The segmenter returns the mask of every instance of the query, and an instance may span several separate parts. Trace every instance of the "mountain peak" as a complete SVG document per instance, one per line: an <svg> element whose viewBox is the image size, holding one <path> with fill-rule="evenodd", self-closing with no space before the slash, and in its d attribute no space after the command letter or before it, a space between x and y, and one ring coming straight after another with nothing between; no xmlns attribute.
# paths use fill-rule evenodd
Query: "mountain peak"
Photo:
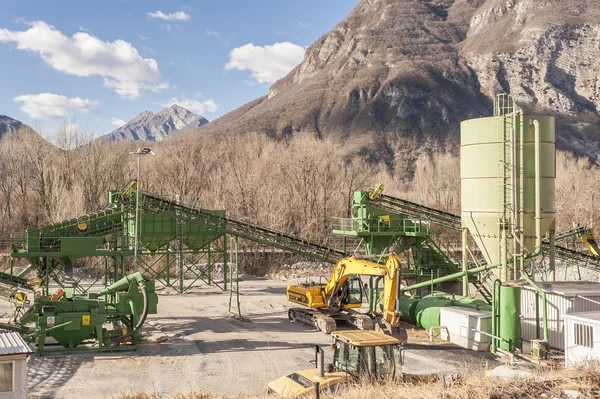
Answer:
<svg viewBox="0 0 600 399"><path fill-rule="evenodd" d="M178 133L196 128L204 124L208 123L208 120L176 104L164 108L155 114L150 111L143 111L126 124L107 135L109 141L112 142L123 140L133 140L162 141L168 137Z"/></svg>

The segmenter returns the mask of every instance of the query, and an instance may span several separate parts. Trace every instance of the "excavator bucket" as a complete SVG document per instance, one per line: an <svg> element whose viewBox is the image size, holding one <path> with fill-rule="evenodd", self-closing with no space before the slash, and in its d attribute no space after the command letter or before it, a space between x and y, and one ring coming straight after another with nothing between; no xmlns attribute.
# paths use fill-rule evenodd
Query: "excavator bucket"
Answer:
<svg viewBox="0 0 600 399"><path fill-rule="evenodd" d="M407 330L403 327L399 325L397 326L393 326L384 320L383 319L380 321L375 323L375 331L380 332L393 337L400 341L401 344L405 344L408 340Z"/></svg>

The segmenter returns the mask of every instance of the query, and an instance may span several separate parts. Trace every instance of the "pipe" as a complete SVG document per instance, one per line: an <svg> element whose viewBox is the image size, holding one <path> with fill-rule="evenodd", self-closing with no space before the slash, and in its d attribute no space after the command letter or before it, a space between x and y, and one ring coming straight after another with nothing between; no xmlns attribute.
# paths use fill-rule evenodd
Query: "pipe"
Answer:
<svg viewBox="0 0 600 399"><path fill-rule="evenodd" d="M519 147L519 226L518 224L519 231L514 233L519 234L520 241L519 241L520 269L524 268L524 262L523 255L525 239L523 227L524 223L524 151L524 115L521 110L520 115ZM520 279L519 272L515 264L515 280Z"/></svg>
<svg viewBox="0 0 600 399"><path fill-rule="evenodd" d="M468 253L467 249L468 243L468 230L465 226L462 229L462 258L463 266L462 271L467 273L468 269ZM464 275L462 283L463 296L467 297L470 295L469 290L469 282L468 275Z"/></svg>
<svg viewBox="0 0 600 399"><path fill-rule="evenodd" d="M401 295L405 292L412 290L421 288L457 279L465 276L469 276L473 274L492 269L497 268L499 264L489 264L464 271L459 272L445 276L419 283L404 287L399 290Z"/></svg>
<svg viewBox="0 0 600 399"><path fill-rule="evenodd" d="M555 251L555 226L553 221L552 226L552 227L549 231L549 237L550 249L549 258L550 268L551 276L550 274L551 281L556 281L556 274Z"/></svg>
<svg viewBox="0 0 600 399"><path fill-rule="evenodd" d="M517 188L516 165L516 136L517 114L516 108L513 104L513 126L511 130L510 153L511 177L510 175L512 211L511 220L513 240L513 266L511 278L516 278L517 251L518 239L516 232L518 229L518 222L517 213L519 204L518 203L516 186Z"/></svg>
<svg viewBox="0 0 600 399"><path fill-rule="evenodd" d="M145 321L148 314L149 301L145 285L139 288L141 292L144 300L144 305L141 318L138 321L135 327L129 332L121 336L111 339L111 342L115 343L136 335L141 328Z"/></svg>
<svg viewBox="0 0 600 399"><path fill-rule="evenodd" d="M479 330L475 328L470 328L470 330L481 334L487 336L488 336L494 339L501 340L505 342L510 342L501 337L488 333L484 331Z"/></svg>
<svg viewBox="0 0 600 399"><path fill-rule="evenodd" d="M499 279L495 279L493 283L492 290L492 333L498 336L499 334L499 316L498 312L499 308L499 296L501 283ZM495 353L498 347L497 340L492 339L491 350L492 353Z"/></svg>
<svg viewBox="0 0 600 399"><path fill-rule="evenodd" d="M547 304L546 294L527 274L524 267L525 263L524 261L538 256L541 252L542 247L541 228L541 223L542 219L541 214L541 176L540 159L541 139L539 121L534 119L529 122L534 127L535 139L535 212L535 221L536 237L535 250L532 252L522 257L520 272L527 283L531 285L542 298L543 324L543 332L544 342L548 342Z"/></svg>
<svg viewBox="0 0 600 399"><path fill-rule="evenodd" d="M434 342L434 330L440 330L440 335L442 329L446 330L447 336L447 342L450 342L450 335L447 326L431 326L429 330L429 342L432 343Z"/></svg>

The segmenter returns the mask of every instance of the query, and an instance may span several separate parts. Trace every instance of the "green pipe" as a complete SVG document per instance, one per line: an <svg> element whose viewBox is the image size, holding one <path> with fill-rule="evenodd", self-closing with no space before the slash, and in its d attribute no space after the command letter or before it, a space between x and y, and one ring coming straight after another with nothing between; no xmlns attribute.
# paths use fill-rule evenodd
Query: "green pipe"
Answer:
<svg viewBox="0 0 600 399"><path fill-rule="evenodd" d="M53 326L49 328L46 328L45 331L46 333L51 331L65 327L73 323L73 320ZM38 335L40 334L35 334Z"/></svg>
<svg viewBox="0 0 600 399"><path fill-rule="evenodd" d="M462 229L462 260L463 264L462 271L467 273L468 269L468 254L467 250L468 244L468 230L465 226ZM462 294L466 297L470 295L469 290L469 284L468 275L464 275L462 283L462 290L463 290Z"/></svg>
<svg viewBox="0 0 600 399"><path fill-rule="evenodd" d="M411 290L418 289L432 285L438 284L449 281L457 279L462 277L467 276L484 271L496 268L500 265L498 264L486 265L464 271L459 272L445 276L429 281L427 281L411 285L412 286L405 287L400 290L400 294Z"/></svg>
<svg viewBox="0 0 600 399"><path fill-rule="evenodd" d="M492 334L497 337L499 334L499 322L498 318L499 318L498 312L499 306L499 297L500 293L499 288L501 284L500 280L496 279L493 283L492 292ZM498 345L497 342L498 340L496 338L492 338L491 348L491 352L495 353Z"/></svg>

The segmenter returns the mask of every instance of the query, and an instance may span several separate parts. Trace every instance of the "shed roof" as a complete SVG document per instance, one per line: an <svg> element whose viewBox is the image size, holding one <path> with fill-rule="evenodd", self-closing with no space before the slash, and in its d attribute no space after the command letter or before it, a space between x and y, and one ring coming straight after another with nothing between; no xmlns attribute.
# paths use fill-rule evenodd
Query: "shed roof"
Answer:
<svg viewBox="0 0 600 399"><path fill-rule="evenodd" d="M575 313L565 314L565 318L569 318L586 321L591 321L600 322L600 312L596 311L597 312L579 312Z"/></svg>
<svg viewBox="0 0 600 399"><path fill-rule="evenodd" d="M19 354L30 354L35 351L28 345L18 332L8 332L6 333L0 333L0 356L3 356Z"/></svg>
<svg viewBox="0 0 600 399"><path fill-rule="evenodd" d="M535 282L543 291L547 293L555 294L567 297L573 297L578 295L593 296L600 296L600 283L591 281L557 281L553 282ZM523 289L534 290L534 288L527 284L528 285L523 285Z"/></svg>

